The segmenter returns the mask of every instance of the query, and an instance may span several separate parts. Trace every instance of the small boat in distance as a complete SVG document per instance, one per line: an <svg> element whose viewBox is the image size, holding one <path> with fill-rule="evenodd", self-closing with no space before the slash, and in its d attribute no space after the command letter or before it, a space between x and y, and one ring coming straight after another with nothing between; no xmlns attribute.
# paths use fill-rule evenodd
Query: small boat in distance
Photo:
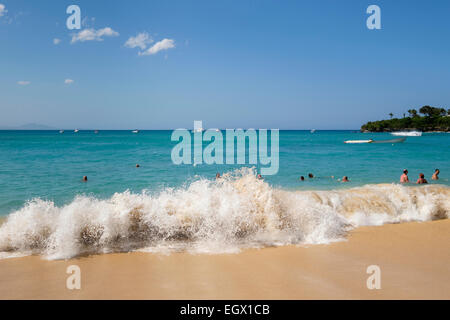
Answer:
<svg viewBox="0 0 450 320"><path fill-rule="evenodd" d="M64 133L64 130L60 130L59 132L60 134Z"/></svg>
<svg viewBox="0 0 450 320"><path fill-rule="evenodd" d="M398 136L412 136L416 137L418 136L422 136L422 132L418 131L402 131L398 132L392 132L391 135Z"/></svg>
<svg viewBox="0 0 450 320"><path fill-rule="evenodd" d="M309 132L311 133L315 133L316 131L316 129L313 129Z"/></svg>
<svg viewBox="0 0 450 320"><path fill-rule="evenodd" d="M96 130L95 129L94 134L98 134L99 132L100 131Z"/></svg>
<svg viewBox="0 0 450 320"><path fill-rule="evenodd" d="M75 128L74 133L78 133L79 131L80 130L76 129Z"/></svg>
<svg viewBox="0 0 450 320"><path fill-rule="evenodd" d="M376 143L374 144L381 143L392 143L390 144L397 143L401 143L405 141L406 140L405 136L404 138L393 139L387 140L372 140L374 139L366 140L350 140L344 141L344 143L349 144L355 144L372 143Z"/></svg>
<svg viewBox="0 0 450 320"><path fill-rule="evenodd" d="M133 130L132 133L136 133L135 134L139 133L139 130Z"/></svg>
<svg viewBox="0 0 450 320"><path fill-rule="evenodd" d="M374 141L371 139L369 140L350 140L344 141L344 143L349 144L356 144L367 143L371 143Z"/></svg>

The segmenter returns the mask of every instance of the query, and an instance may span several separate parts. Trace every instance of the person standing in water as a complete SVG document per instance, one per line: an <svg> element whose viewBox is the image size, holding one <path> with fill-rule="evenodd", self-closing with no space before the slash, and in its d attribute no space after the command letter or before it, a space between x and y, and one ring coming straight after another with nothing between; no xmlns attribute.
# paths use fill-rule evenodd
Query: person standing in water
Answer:
<svg viewBox="0 0 450 320"><path fill-rule="evenodd" d="M349 182L349 180L347 176L345 176L342 178L342 182Z"/></svg>
<svg viewBox="0 0 450 320"><path fill-rule="evenodd" d="M400 178L400 183L408 183L410 182L408 176L408 170L406 169L402 171L404 172L403 173Z"/></svg>
<svg viewBox="0 0 450 320"><path fill-rule="evenodd" d="M424 178L424 174L422 173L420 173L419 176L419 178L416 183L419 184L426 184L429 182Z"/></svg>
<svg viewBox="0 0 450 320"><path fill-rule="evenodd" d="M439 169L435 169L435 170L434 174L433 174L431 179L433 180L437 180L439 179L438 174L439 176L440 171Z"/></svg>

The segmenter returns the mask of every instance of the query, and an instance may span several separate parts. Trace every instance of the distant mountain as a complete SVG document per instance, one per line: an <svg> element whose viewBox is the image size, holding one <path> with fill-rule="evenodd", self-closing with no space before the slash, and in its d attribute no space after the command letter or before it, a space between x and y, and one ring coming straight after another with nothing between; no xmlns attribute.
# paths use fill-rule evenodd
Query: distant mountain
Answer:
<svg viewBox="0 0 450 320"><path fill-rule="evenodd" d="M12 127L0 126L0 130L57 130L56 128L44 125L33 123L28 123L30 124L25 124L20 126Z"/></svg>

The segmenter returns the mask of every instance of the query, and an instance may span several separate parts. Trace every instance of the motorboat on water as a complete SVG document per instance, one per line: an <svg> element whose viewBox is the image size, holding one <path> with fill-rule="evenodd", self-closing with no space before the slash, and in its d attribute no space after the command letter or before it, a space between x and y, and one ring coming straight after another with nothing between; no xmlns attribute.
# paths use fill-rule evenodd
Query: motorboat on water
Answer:
<svg viewBox="0 0 450 320"><path fill-rule="evenodd" d="M399 132L392 132L391 135L398 136L408 136L415 137L422 136L422 132L418 131L401 131Z"/></svg>

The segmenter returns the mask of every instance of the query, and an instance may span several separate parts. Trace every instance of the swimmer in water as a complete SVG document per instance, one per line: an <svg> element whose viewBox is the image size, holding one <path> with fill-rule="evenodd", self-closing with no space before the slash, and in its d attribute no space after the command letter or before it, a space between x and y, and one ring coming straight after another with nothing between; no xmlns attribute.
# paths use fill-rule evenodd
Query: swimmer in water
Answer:
<svg viewBox="0 0 450 320"><path fill-rule="evenodd" d="M83 177L82 181L85 182L89 181L88 180L87 176L83 176Z"/></svg>
<svg viewBox="0 0 450 320"><path fill-rule="evenodd" d="M139 168L141 166L138 164L136 164L136 168Z"/></svg>
<svg viewBox="0 0 450 320"><path fill-rule="evenodd" d="M422 173L420 173L419 176L419 178L416 183L419 184L426 184L429 182L424 178L424 174Z"/></svg>
<svg viewBox="0 0 450 320"><path fill-rule="evenodd" d="M349 182L348 178L349 177L345 176L342 178L342 182Z"/></svg>
<svg viewBox="0 0 450 320"><path fill-rule="evenodd" d="M408 170L406 169L402 171L404 172L403 173L400 178L400 183L408 183L410 182L408 176Z"/></svg>
<svg viewBox="0 0 450 320"><path fill-rule="evenodd" d="M257 177L258 180L262 180L263 178L261 174L258 174Z"/></svg>
<svg viewBox="0 0 450 320"><path fill-rule="evenodd" d="M221 177L220 173L216 173L216 179L222 178Z"/></svg>
<svg viewBox="0 0 450 320"><path fill-rule="evenodd" d="M437 180L439 179L438 174L439 176L440 171L439 169L435 169L435 170L434 174L433 174L431 179L433 180Z"/></svg>
<svg viewBox="0 0 450 320"><path fill-rule="evenodd" d="M301 176L300 179L302 181L306 180L305 179L304 176Z"/></svg>
<svg viewBox="0 0 450 320"><path fill-rule="evenodd" d="M314 175L311 173L309 173L308 176L310 179L314 178Z"/></svg>

